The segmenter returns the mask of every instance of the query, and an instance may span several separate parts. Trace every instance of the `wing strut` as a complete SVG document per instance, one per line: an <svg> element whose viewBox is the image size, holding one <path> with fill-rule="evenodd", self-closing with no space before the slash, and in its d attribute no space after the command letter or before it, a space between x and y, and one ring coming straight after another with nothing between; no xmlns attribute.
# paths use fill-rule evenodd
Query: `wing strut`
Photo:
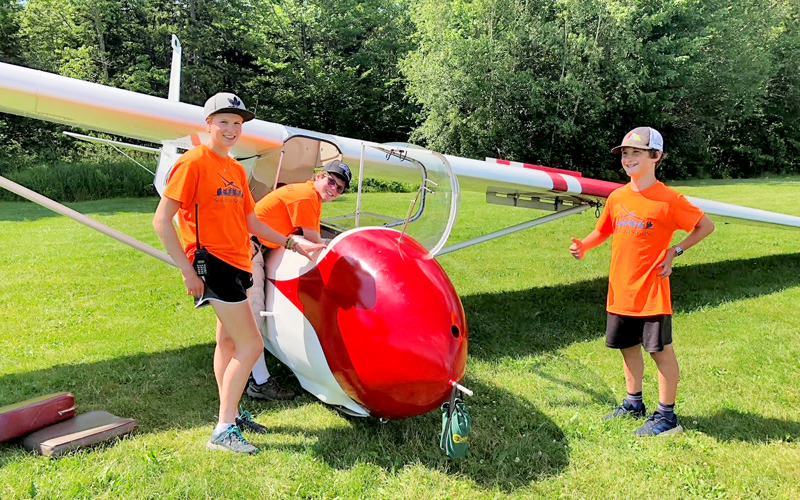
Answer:
<svg viewBox="0 0 800 500"><path fill-rule="evenodd" d="M464 241L445 247L435 254L437 257L445 254L513 233L562 218L569 215L580 213L590 208L592 204L586 203L564 210L522 223Z"/></svg>
<svg viewBox="0 0 800 500"><path fill-rule="evenodd" d="M97 221L18 184L4 177L0 176L0 187L4 188L20 196L62 215L70 218L115 239L145 253L163 261L168 264L175 266L174 262L167 254Z"/></svg>

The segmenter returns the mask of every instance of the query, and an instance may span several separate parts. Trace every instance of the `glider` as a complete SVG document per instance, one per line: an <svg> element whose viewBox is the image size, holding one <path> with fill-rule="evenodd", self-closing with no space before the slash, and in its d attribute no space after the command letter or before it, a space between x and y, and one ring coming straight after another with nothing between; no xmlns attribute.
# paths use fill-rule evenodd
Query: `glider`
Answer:
<svg viewBox="0 0 800 500"><path fill-rule="evenodd" d="M463 307L451 282L434 257L592 208L598 209L609 194L621 184L586 178L578 172L494 159L478 160L444 155L404 143L381 144L315 132L256 119L247 123L232 153L245 166L255 200L281 184L309 180L315 170L334 158L346 162L359 174L354 211L322 220L322 236L333 240L314 262L280 249L271 253L265 266L265 310L256 312L267 349L294 372L303 388L321 400L350 415L395 420L425 413L440 405L464 377L469 333ZM130 146L160 155L154 183L161 194L173 164L181 152L207 140L204 109L178 100L180 44L173 36L173 62L169 97L164 99L25 68L0 62L0 111L154 143L159 147ZM484 192L488 203L549 210L552 214L446 247L457 214L460 189ZM371 207L361 196L365 177L398 181L420 186L408 214L390 214ZM799 217L689 197L690 201L713 218L800 228ZM171 264L168 255L0 177L0 186L76 220ZM79 136L116 147L126 147L122 142Z"/></svg>

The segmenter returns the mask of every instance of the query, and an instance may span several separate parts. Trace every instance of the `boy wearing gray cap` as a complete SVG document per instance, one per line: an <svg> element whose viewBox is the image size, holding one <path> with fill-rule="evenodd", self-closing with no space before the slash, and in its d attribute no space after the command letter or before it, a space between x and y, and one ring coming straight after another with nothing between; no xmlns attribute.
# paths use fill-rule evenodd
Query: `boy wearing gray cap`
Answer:
<svg viewBox="0 0 800 500"><path fill-rule="evenodd" d="M651 127L639 127L627 133L621 144L611 150L612 154L621 154L621 163L631 182L611 193L592 233L582 240L573 237L569 251L577 260L582 259L586 251L603 243L609 236L613 235L607 304L606 345L621 351L628 397L604 420L626 416L642 418L647 415L642 399L643 360L642 347L652 356L658 368L659 394L658 408L635 433L641 437L680 432L682 428L674 412L674 407L679 377L679 369L672 343L670 282L673 260L714 231L714 225L702 210L694 206L682 195L657 180L654 172L663 157L663 137ZM688 232L688 236L677 245L669 246L674 232L679 229Z"/></svg>
<svg viewBox="0 0 800 500"><path fill-rule="evenodd" d="M262 432L267 430L251 420L247 412L237 413L238 404L252 366L263 349L263 342L247 301L247 290L252 282L249 233L277 244L286 245L305 255L324 246L287 238L260 222L253 213L254 205L244 168L228 154L241 135L243 123L255 117L234 94L222 93L211 97L205 105L207 141L183 154L174 165L154 217L153 225L163 245L181 272L188 294L195 297L195 307L211 304L217 317L214 368L220 401L218 423L206 445L208 449L252 454L256 449L241 436L240 428ZM171 222L176 214L180 231L180 240Z"/></svg>

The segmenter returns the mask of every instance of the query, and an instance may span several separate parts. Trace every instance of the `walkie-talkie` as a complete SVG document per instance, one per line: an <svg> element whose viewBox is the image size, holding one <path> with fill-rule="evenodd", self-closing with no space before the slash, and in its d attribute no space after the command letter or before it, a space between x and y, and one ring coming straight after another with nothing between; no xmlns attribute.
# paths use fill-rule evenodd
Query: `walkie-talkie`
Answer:
<svg viewBox="0 0 800 500"><path fill-rule="evenodd" d="M196 247L194 263L194 267L198 276L202 277L206 276L208 272L207 268L208 258L209 255L207 250L200 245L199 230L199 209L197 203L195 207L196 241Z"/></svg>

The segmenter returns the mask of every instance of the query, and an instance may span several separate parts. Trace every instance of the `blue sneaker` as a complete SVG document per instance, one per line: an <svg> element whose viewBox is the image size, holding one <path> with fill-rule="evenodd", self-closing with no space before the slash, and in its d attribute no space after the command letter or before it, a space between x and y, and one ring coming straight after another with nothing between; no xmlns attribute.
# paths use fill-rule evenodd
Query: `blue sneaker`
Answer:
<svg viewBox="0 0 800 500"><path fill-rule="evenodd" d="M206 449L232 452L236 453L251 454L256 452L257 448L249 443L242 435L238 425L230 425L227 429L223 431L218 435L211 434L212 436L206 445Z"/></svg>
<svg viewBox="0 0 800 500"><path fill-rule="evenodd" d="M648 436L665 435L678 433L684 431L678 420L674 413L672 419L669 419L657 411L648 417L647 421L638 429L633 433L638 436Z"/></svg>
<svg viewBox="0 0 800 500"><path fill-rule="evenodd" d="M602 420L607 421L612 419L624 417L643 418L646 416L646 409L643 403L636 404L631 402L627 400L623 400L622 404L616 407L613 412L604 416Z"/></svg>

